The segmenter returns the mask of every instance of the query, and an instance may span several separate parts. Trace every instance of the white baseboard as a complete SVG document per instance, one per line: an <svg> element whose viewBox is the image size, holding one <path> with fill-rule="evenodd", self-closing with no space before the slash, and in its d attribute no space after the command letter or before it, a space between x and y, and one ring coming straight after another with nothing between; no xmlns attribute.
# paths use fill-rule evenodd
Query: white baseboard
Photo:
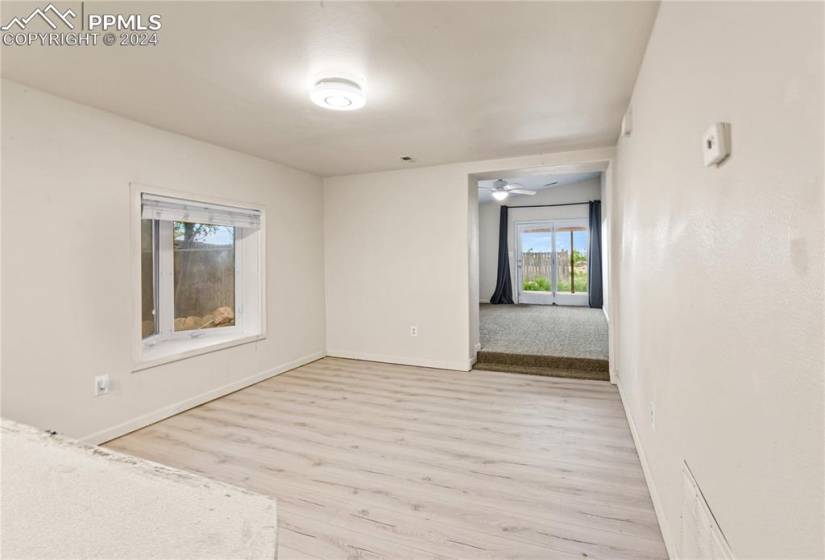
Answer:
<svg viewBox="0 0 825 560"><path fill-rule="evenodd" d="M643 448L631 413L629 409L623 392L621 380L618 380L617 386L619 391L620 397L640 461L645 479L651 498L668 555L671 560L677 560L678 556L676 550L675 543L671 541L671 533L669 529L669 525L665 516L659 493L657 491L647 459Z"/></svg>
<svg viewBox="0 0 825 560"><path fill-rule="evenodd" d="M610 318L606 307L602 307L602 308L605 318L609 326L610 320Z"/></svg>
<svg viewBox="0 0 825 560"><path fill-rule="evenodd" d="M195 396L161 408L115 426L98 431L78 439L83 443L91 445L98 445L182 412L282 373L325 357L325 352L317 352L225 385L205 392Z"/></svg>
<svg viewBox="0 0 825 560"><path fill-rule="evenodd" d="M489 304L490 302L490 300L488 299L480 299L479 302L481 304Z"/></svg>
<svg viewBox="0 0 825 560"><path fill-rule="evenodd" d="M369 361L424 367L439 369L463 371L471 371L473 364L471 358L464 361L448 361L424 359L420 358L396 356L336 350L328 350L326 356Z"/></svg>

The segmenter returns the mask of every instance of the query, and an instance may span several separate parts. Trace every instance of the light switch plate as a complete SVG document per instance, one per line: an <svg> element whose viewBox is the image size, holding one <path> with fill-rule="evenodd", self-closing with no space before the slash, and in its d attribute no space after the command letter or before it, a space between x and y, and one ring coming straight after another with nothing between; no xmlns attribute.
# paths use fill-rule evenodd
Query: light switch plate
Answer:
<svg viewBox="0 0 825 560"><path fill-rule="evenodd" d="M703 136L703 153L705 166L717 165L727 158L730 154L730 123L715 123L706 130Z"/></svg>

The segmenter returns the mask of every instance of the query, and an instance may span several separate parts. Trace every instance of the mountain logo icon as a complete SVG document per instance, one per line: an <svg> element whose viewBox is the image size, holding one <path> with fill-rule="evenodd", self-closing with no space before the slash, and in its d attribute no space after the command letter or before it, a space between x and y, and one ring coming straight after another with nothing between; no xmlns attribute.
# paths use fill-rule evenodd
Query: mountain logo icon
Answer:
<svg viewBox="0 0 825 560"><path fill-rule="evenodd" d="M73 10L69 9L62 13L51 3L44 8L37 8L30 14L26 17L13 17L9 23L0 27L1 31L8 31L16 26L20 30L24 30L28 24L37 18L41 19L53 30L58 29L56 22L61 22L66 25L69 29L74 29L74 25L69 18L75 18L76 14Z"/></svg>

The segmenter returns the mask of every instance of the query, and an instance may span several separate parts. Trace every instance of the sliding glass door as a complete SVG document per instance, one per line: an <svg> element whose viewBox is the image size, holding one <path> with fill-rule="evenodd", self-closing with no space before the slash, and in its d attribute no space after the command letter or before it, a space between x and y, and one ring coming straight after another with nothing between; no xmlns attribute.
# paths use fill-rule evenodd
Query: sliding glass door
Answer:
<svg viewBox="0 0 825 560"><path fill-rule="evenodd" d="M556 263L554 284L555 288L555 303L565 305L588 305L588 265L589 231L587 220L570 220L554 223L554 258Z"/></svg>
<svg viewBox="0 0 825 560"><path fill-rule="evenodd" d="M517 224L517 251L518 303L553 304L552 280L554 267L552 255L553 239L553 222L538 222L534 223Z"/></svg>
<svg viewBox="0 0 825 560"><path fill-rule="evenodd" d="M586 219L516 223L518 297L518 303L573 305L588 305L588 267L589 227Z"/></svg>

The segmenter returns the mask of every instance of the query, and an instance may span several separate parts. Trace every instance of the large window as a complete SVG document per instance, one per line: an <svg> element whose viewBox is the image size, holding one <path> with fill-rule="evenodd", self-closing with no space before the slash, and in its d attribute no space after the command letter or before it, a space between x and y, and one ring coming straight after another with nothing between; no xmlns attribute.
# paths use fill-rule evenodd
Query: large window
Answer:
<svg viewBox="0 0 825 560"><path fill-rule="evenodd" d="M143 360L152 360L238 339L261 334L260 254L259 247L261 215L259 210L235 207L142 193L140 240L141 309L140 313Z"/></svg>
<svg viewBox="0 0 825 560"><path fill-rule="evenodd" d="M229 226L175 221L173 225L174 279L174 331L184 331L235 326L235 227Z"/></svg>

